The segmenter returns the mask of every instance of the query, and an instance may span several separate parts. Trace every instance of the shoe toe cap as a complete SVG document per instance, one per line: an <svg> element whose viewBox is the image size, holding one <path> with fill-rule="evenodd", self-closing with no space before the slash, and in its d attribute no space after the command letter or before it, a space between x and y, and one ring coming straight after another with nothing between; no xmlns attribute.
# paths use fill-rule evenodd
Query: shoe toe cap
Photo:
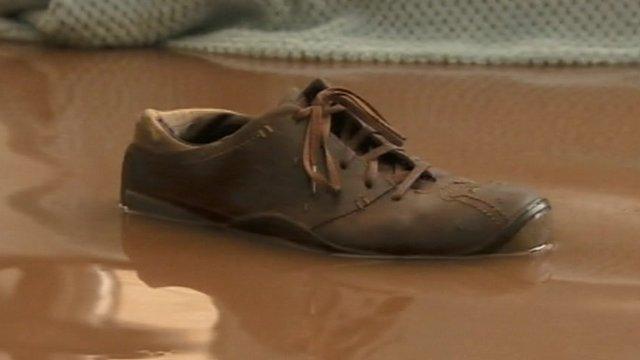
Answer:
<svg viewBox="0 0 640 360"><path fill-rule="evenodd" d="M499 220L499 225L494 232L493 237L486 247L478 252L485 253L500 253L505 254L522 253L534 250L549 243L551 214L550 213L550 203L535 192L528 189L507 184L497 183L490 183L479 188L474 192L480 200L485 203L487 213Z"/></svg>
<svg viewBox="0 0 640 360"><path fill-rule="evenodd" d="M536 233L532 227L523 225L528 224L545 225L544 221L537 221L541 214L548 210L548 203L532 191L504 184L493 183L482 185L472 183L452 182L450 187L442 186L426 193L409 193L397 203L385 198L373 204L365 210L325 225L317 230L324 239L344 247L347 252L378 255L385 254L392 256L458 256L502 252L522 252L539 244L540 239L532 239L530 235Z"/></svg>

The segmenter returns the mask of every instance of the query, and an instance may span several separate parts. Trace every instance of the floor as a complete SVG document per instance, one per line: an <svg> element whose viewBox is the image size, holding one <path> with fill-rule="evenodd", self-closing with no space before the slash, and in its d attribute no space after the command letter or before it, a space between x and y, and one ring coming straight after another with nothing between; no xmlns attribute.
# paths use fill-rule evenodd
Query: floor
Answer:
<svg viewBox="0 0 640 360"><path fill-rule="evenodd" d="M0 359L164 358L177 359L637 359L640 348L640 74L637 67L531 68L317 64L186 55L154 50L80 51L0 44ZM352 89L371 101L398 129L409 136L408 150L441 167L478 180L496 179L532 186L552 201L554 251L532 256L451 261L377 261L335 258L283 247L266 237L123 214L118 207L120 162L138 114L145 108L219 107L257 114L269 109L294 86L302 86L316 75Z"/></svg>

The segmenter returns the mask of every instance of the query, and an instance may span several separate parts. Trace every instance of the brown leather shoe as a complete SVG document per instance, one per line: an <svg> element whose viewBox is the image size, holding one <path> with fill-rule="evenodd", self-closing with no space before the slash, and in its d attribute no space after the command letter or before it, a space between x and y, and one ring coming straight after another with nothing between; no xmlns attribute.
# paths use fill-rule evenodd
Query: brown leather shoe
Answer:
<svg viewBox="0 0 640 360"><path fill-rule="evenodd" d="M192 109L169 111L146 110L137 125L134 140L127 150L123 165L121 200L126 209L181 219L196 219L223 223L233 227L283 238L302 246L343 254L389 257L402 256L455 256L477 254L518 252L543 247L547 242L542 233L548 229L543 220L550 207L548 202L532 192L497 183L481 184L451 175L407 154L402 147L404 139L370 104L349 90L329 86L321 80L314 80L297 98L286 101L274 110L255 118L228 110L212 109Z"/></svg>

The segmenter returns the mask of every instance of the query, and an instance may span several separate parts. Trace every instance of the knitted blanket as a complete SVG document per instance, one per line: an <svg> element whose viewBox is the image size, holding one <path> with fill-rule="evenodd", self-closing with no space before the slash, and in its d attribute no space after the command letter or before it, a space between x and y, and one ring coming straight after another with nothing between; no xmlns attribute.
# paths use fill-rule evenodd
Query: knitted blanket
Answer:
<svg viewBox="0 0 640 360"><path fill-rule="evenodd" d="M597 0L23 0L0 0L0 38L16 40L45 41L80 47L112 47L162 45L177 49L213 53L236 54L261 57L346 61L418 62L496 64L557 64L631 63L640 61L640 1L632 0L601 1Z"/></svg>

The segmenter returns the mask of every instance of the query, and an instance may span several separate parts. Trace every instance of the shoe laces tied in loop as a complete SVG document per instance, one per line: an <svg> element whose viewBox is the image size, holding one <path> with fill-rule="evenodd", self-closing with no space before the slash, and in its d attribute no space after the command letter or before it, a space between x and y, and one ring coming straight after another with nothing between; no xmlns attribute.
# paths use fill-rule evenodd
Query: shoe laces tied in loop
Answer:
<svg viewBox="0 0 640 360"><path fill-rule="evenodd" d="M352 145L356 146L366 138L372 136L376 137L381 144L371 149L360 157L368 165L365 174L365 183L369 188L373 183L378 173L378 158L386 153L395 152L414 166L406 177L397 184L392 196L393 200L399 200L403 195L422 175L431 165L415 158L411 158L405 154L402 148L405 138L396 131L369 103L349 90L341 88L328 88L319 92L308 107L302 108L295 117L299 119L308 119L308 123L305 133L302 158L304 168L309 177L314 192L318 184L328 186L338 193L342 187L337 163L329 149L329 139L331 135L332 115L339 112L346 111L362 122L363 127L351 138L347 140L348 132L344 131L340 134L341 140ZM325 159L321 166L326 170L326 175L320 172L319 167L319 154ZM355 156L351 155L350 159L340 161L340 167L346 167Z"/></svg>

